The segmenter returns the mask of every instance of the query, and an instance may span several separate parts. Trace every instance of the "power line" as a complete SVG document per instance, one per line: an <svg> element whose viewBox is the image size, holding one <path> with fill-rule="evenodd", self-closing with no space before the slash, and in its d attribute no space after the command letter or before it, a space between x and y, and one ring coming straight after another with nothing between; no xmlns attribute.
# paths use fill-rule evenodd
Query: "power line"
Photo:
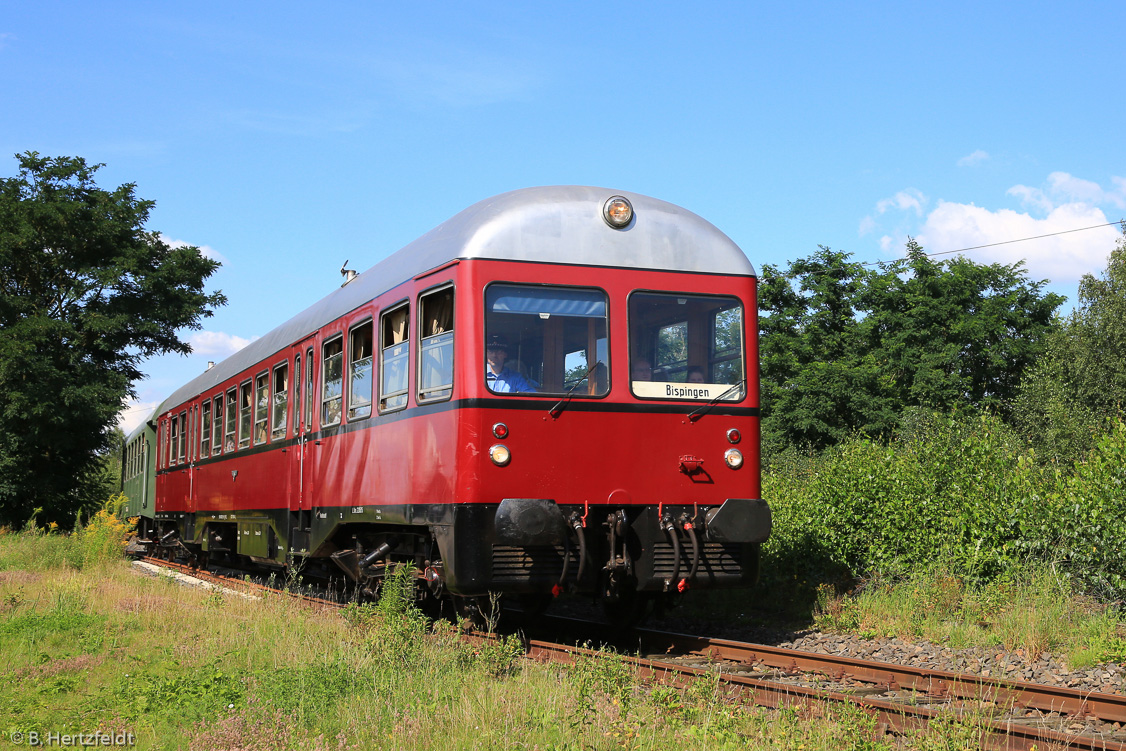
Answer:
<svg viewBox="0 0 1126 751"><path fill-rule="evenodd" d="M992 243L953 250L930 253L925 253L925 257L930 257L963 252L971 250L979 249L1055 236L1070 233L1117 225L1123 225L1124 221L1119 221L1111 222L1092 226L1067 230L1030 237ZM876 261L874 262L867 262L860 264L866 266L889 262L887 261Z"/></svg>
<svg viewBox="0 0 1126 751"><path fill-rule="evenodd" d="M155 406L142 406L118 412L119 415L131 414L135 412L142 411L150 411L156 408Z"/></svg>

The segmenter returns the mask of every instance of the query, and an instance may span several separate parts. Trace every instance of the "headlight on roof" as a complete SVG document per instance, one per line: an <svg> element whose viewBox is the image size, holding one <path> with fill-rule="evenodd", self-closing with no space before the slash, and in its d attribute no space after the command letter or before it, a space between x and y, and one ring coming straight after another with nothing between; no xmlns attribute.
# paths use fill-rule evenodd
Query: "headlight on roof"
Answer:
<svg viewBox="0 0 1126 751"><path fill-rule="evenodd" d="M604 219L608 225L614 228L619 229L626 227L631 221L633 217L633 209L629 200L622 196L611 196L604 204L602 213Z"/></svg>

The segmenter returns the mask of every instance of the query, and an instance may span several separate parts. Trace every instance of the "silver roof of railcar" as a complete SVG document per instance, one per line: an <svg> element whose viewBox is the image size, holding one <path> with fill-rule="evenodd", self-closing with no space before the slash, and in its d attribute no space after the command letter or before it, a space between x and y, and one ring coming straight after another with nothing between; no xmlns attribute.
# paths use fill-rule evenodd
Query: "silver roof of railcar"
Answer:
<svg viewBox="0 0 1126 751"><path fill-rule="evenodd" d="M353 279L324 298L175 391L157 408L157 414L207 391L411 277L455 259L484 259L754 276L756 270L738 246L713 225L692 212L667 202L634 193L584 186L554 186L516 190L481 201L449 219ZM634 207L635 218L624 230L612 229L602 219L602 206L613 195L626 196Z"/></svg>

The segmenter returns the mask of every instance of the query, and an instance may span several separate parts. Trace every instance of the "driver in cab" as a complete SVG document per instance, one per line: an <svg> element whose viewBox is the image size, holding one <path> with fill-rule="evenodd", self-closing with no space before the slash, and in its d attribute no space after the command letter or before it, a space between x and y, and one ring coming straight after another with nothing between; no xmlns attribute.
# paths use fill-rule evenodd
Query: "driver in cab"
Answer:
<svg viewBox="0 0 1126 751"><path fill-rule="evenodd" d="M487 338L486 349L486 358L487 362L486 375L487 385L491 391L501 393L524 392L532 392L536 391L533 385L523 376L518 372L505 367L508 346L507 339L501 335L493 335Z"/></svg>

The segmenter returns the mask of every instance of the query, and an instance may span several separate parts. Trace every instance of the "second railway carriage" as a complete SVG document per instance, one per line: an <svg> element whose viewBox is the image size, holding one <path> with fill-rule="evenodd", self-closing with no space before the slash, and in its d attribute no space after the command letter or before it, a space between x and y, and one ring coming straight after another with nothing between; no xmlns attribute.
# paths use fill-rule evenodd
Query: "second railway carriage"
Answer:
<svg viewBox="0 0 1126 751"><path fill-rule="evenodd" d="M759 546L770 534L770 510L760 496L755 270L742 251L714 226L682 208L646 196L568 185L520 190L482 201L435 228L170 395L155 414L155 517L150 537L205 557L238 556L265 563L341 572L362 589L376 590L388 564L412 564L434 592L474 598L493 592L546 596L570 588L616 602L699 588L746 585L757 575Z"/></svg>
<svg viewBox="0 0 1126 751"><path fill-rule="evenodd" d="M126 437L121 455L121 490L128 499L121 511L122 516L128 518L137 517L139 528L150 529L153 525L155 506L155 439L154 420L145 420Z"/></svg>

